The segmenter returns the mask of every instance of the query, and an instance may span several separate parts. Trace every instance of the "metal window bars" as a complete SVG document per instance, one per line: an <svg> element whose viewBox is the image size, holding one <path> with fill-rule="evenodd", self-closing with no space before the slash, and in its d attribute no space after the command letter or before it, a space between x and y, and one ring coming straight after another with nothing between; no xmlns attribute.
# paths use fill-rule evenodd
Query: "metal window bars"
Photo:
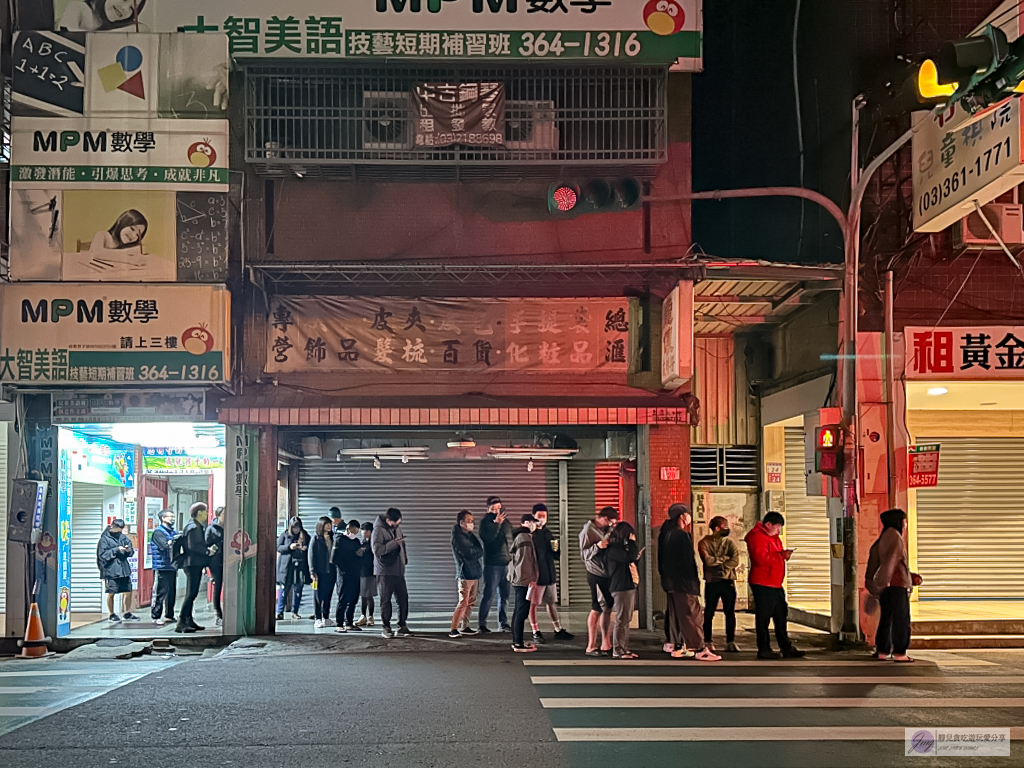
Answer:
<svg viewBox="0 0 1024 768"><path fill-rule="evenodd" d="M376 169L387 169L383 175L435 179L453 174L489 178L487 169L564 166L651 168L667 160L667 68L649 66L583 67L535 66L379 65L348 64L341 66L250 66L245 71L246 117L246 160L264 175L313 175L358 178L373 177ZM497 81L505 84L506 109L505 142L503 147L416 147L410 91L416 83L472 83Z"/></svg>

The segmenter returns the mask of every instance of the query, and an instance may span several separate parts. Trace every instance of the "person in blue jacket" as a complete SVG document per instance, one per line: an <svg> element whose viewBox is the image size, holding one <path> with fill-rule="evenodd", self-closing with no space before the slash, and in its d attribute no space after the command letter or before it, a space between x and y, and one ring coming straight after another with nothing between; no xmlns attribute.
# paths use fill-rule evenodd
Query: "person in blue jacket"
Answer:
<svg viewBox="0 0 1024 768"><path fill-rule="evenodd" d="M180 534L174 527L174 511L164 508L159 515L160 523L150 536L149 547L150 560L155 576L154 595L151 606L151 617L156 625L162 625L175 621L175 610L177 570L172 563L172 546L174 541Z"/></svg>

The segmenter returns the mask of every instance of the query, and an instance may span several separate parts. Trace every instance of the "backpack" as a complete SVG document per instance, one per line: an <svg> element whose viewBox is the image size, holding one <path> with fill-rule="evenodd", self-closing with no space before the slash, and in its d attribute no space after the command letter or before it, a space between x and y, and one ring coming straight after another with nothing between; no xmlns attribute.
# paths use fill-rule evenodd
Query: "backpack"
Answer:
<svg viewBox="0 0 1024 768"><path fill-rule="evenodd" d="M174 567L179 569L185 567L188 555L187 544L188 531L187 530L173 540L171 547L171 563Z"/></svg>

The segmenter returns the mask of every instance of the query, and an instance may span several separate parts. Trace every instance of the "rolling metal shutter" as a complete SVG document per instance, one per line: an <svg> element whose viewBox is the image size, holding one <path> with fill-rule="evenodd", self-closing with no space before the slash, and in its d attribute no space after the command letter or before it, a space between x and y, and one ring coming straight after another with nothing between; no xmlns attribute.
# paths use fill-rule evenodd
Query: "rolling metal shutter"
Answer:
<svg viewBox="0 0 1024 768"><path fill-rule="evenodd" d="M579 535L588 520L592 519L597 511L605 506L613 506L619 509L621 504L620 483L620 465L616 462L600 462L568 461L568 544L564 547L569 565L569 605L574 608L588 608L590 604L590 594L587 582L587 572L580 556Z"/></svg>
<svg viewBox="0 0 1024 768"><path fill-rule="evenodd" d="M941 443L938 487L917 490L917 563L924 580L919 593L920 599L1020 599L1024 591L1024 511L1018 471L1024 462L1024 439L1002 438L966 438L920 437L918 443Z"/></svg>
<svg viewBox="0 0 1024 768"><path fill-rule="evenodd" d="M533 472L527 472L527 462L514 460L446 461L383 461L381 470L374 470L370 462L319 461L302 461L300 468L298 507L305 526L312 531L318 518L332 506L338 506L346 519L372 522L390 506L402 509L409 562L406 575L412 611L454 609L457 599L454 562L450 542L457 513L463 509L472 510L478 525L486 511L485 502L489 495L500 496L513 527L517 528L519 518L540 501L549 508L549 528L558 535L558 475L556 462L536 462Z"/></svg>
<svg viewBox="0 0 1024 768"><path fill-rule="evenodd" d="M831 600L829 526L825 496L806 496L804 427L785 427L785 522L784 532L787 548L799 548L787 565L787 596L789 603L797 607L808 607L827 610Z"/></svg>
<svg viewBox="0 0 1024 768"><path fill-rule="evenodd" d="M0 421L0 501L2 513L0 513L0 613L4 613L6 609L6 553L8 545L7 536L8 500L7 492L8 486L7 467L8 434L7 423Z"/></svg>
<svg viewBox="0 0 1024 768"><path fill-rule="evenodd" d="M72 487L71 546L71 609L73 614L83 612L100 613L105 611L104 598L104 586L97 567L96 551L99 539L105 527L103 509L105 486L75 482ZM115 604L115 611L120 609Z"/></svg>

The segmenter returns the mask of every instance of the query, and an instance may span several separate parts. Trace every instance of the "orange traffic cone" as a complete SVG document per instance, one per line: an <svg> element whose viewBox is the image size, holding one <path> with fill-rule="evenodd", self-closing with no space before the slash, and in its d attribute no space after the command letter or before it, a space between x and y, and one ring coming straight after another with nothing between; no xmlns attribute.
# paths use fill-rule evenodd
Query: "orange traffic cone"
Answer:
<svg viewBox="0 0 1024 768"><path fill-rule="evenodd" d="M28 659L44 658L55 655L55 653L49 651L47 645L52 639L45 636L37 603L33 602L30 609L30 614L25 639L18 642L18 646L22 648L21 654L15 658Z"/></svg>

